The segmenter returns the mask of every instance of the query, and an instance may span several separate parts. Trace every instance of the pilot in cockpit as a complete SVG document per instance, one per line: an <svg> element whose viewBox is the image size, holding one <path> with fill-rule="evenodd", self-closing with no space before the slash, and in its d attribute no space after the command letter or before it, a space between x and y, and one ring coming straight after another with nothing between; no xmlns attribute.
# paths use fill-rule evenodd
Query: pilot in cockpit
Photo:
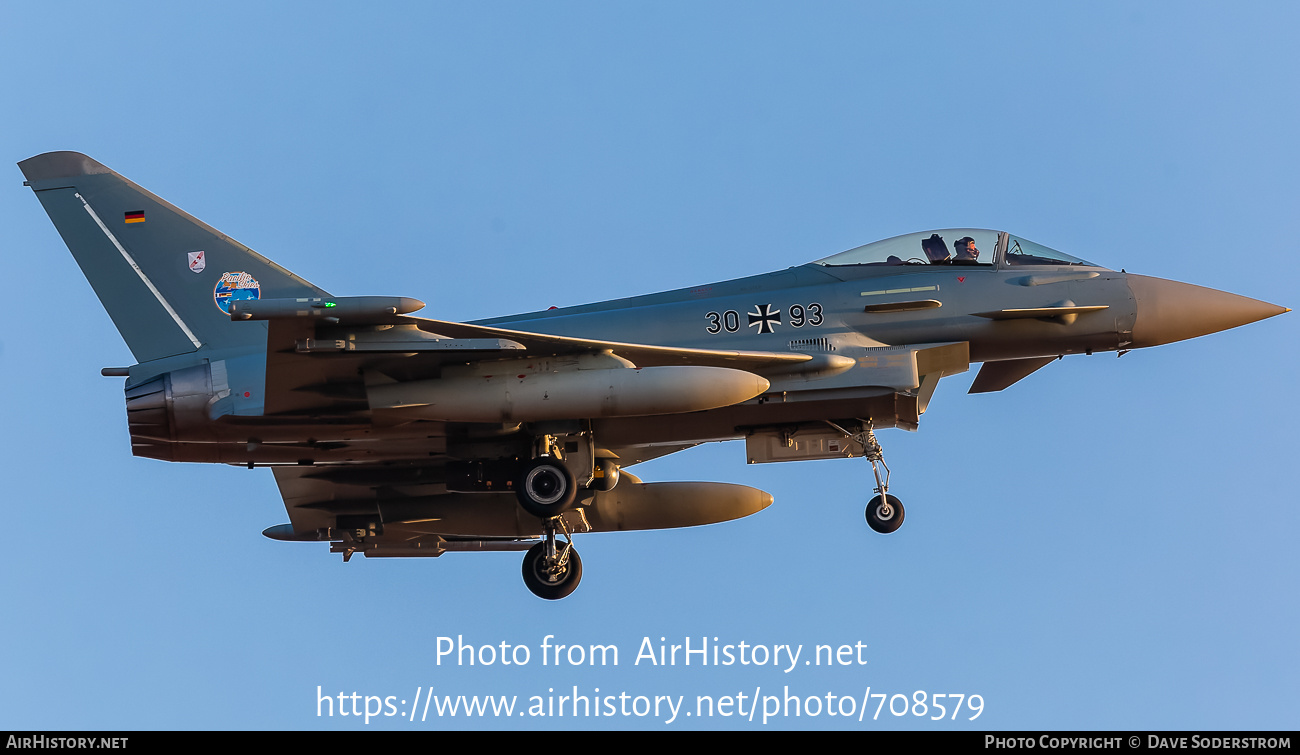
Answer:
<svg viewBox="0 0 1300 755"><path fill-rule="evenodd" d="M957 241L954 246L955 250L953 261L958 262L977 263L979 252L972 237L967 236Z"/></svg>

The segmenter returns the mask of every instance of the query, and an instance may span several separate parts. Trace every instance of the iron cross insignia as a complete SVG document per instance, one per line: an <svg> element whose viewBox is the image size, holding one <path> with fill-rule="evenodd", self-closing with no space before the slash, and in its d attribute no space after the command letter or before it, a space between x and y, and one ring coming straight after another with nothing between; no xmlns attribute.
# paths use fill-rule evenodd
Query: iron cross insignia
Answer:
<svg viewBox="0 0 1300 755"><path fill-rule="evenodd" d="M780 310L772 310L770 304L756 305L754 312L748 313L748 323L750 327L757 326L759 334L770 333L774 333L774 325L781 324Z"/></svg>

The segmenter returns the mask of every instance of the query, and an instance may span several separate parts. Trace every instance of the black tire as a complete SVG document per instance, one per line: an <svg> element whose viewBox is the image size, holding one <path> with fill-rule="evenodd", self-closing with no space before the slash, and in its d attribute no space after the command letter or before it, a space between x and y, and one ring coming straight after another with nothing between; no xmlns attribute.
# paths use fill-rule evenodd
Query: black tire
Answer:
<svg viewBox="0 0 1300 755"><path fill-rule="evenodd" d="M598 459L596 466L602 472L602 476L594 477L592 481L589 485L589 489L601 492L607 492L613 489L617 485L619 478L619 468L613 459Z"/></svg>
<svg viewBox="0 0 1300 755"><path fill-rule="evenodd" d="M541 457L524 466L515 483L515 493L520 504L529 514L545 519L561 515L573 507L576 497L576 486L574 477L560 462L548 457Z"/></svg>
<svg viewBox="0 0 1300 755"><path fill-rule="evenodd" d="M538 543L527 551L522 566L523 579L527 587L534 595L547 600L557 600L568 596L577 588L582 576L582 562L576 550L570 547L565 566L559 573L553 573L544 566L546 544L544 540ZM561 552L565 546L557 543L557 552Z"/></svg>
<svg viewBox="0 0 1300 755"><path fill-rule="evenodd" d="M892 533L899 529L903 523L905 512L899 499L891 495L882 496L876 495L867 505L865 514L867 522L874 531L884 534Z"/></svg>

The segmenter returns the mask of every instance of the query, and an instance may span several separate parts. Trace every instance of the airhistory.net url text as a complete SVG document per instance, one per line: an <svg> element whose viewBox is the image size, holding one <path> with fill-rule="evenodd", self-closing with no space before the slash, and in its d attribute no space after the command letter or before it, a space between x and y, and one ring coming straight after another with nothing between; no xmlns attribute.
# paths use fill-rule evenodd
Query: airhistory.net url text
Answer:
<svg viewBox="0 0 1300 755"><path fill-rule="evenodd" d="M364 695L356 692L327 695L319 685L316 691L316 716L321 717L359 717L368 725L372 719L400 718L413 722L446 717L623 718L652 718L671 725L683 718L735 717L765 724L775 718L855 718L859 722L891 717L909 717L933 720L975 720L983 713L984 701L979 694L913 692L909 694L874 691L868 686L860 697L829 692L798 696L785 685L779 694L764 694L762 688L725 695L696 695L689 703L685 695L637 695L627 692L602 694L598 687L586 695L575 685L568 694L556 694L554 688L548 688L548 694L528 696L521 706L519 695L439 695L431 688L418 687L410 701L396 696Z"/></svg>

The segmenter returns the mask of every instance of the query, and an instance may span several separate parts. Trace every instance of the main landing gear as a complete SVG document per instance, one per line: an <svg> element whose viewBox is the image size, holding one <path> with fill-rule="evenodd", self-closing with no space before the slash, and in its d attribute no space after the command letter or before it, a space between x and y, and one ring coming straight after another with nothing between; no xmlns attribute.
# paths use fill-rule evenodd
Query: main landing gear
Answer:
<svg viewBox="0 0 1300 755"><path fill-rule="evenodd" d="M572 508L576 500L577 487L575 477L560 460L544 455L523 466L515 485L516 497L521 507L529 514L544 519L556 517Z"/></svg>
<svg viewBox="0 0 1300 755"><path fill-rule="evenodd" d="M582 576L582 562L574 547L565 514L577 508L580 488L595 492L611 491L619 479L618 468L613 459L596 459L589 433L562 442L553 436L543 435L538 438L535 451L539 455L522 465L514 486L517 499L523 511L542 520L543 539L527 551L522 566L524 583L534 595L547 600L556 600L568 596L577 588ZM576 514L580 524L586 524L582 511L578 510ZM557 533L563 536L562 542L557 539Z"/></svg>
<svg viewBox="0 0 1300 755"><path fill-rule="evenodd" d="M864 450L866 459L871 463L876 484L874 491L877 495L868 502L865 512L865 517L868 524L874 531L884 534L893 533L902 526L905 512L900 500L896 497L888 494L890 471L883 458L883 450L875 436L870 420L862 422L863 431L856 433L851 433L833 422L827 422L833 427L859 443ZM882 467L885 473L883 480L880 471Z"/></svg>
<svg viewBox="0 0 1300 755"><path fill-rule="evenodd" d="M534 595L547 600L556 600L568 596L577 588L582 576L582 562L572 543L571 538L561 517L545 521L545 535L543 540L535 545L526 553L522 567L522 573L525 584ZM556 539L557 526L564 531L565 542L561 544Z"/></svg>

